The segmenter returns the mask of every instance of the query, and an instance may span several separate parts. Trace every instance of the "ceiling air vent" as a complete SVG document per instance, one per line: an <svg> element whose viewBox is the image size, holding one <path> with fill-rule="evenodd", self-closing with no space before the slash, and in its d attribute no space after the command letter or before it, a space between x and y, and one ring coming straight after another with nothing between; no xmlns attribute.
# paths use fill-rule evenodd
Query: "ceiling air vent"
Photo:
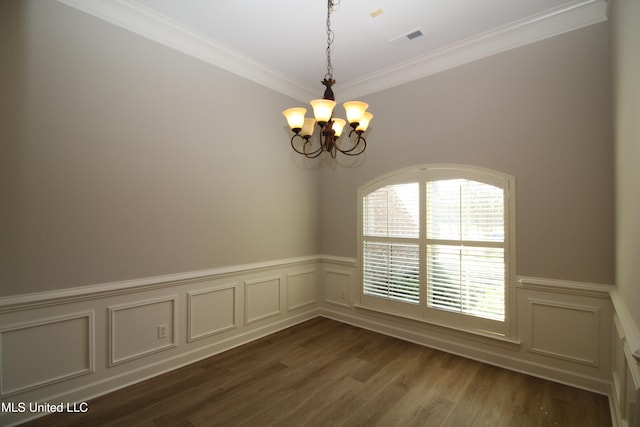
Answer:
<svg viewBox="0 0 640 427"><path fill-rule="evenodd" d="M424 35L421 29L416 29L410 31L406 33L395 37L389 40L389 42L396 45L400 45L420 37Z"/></svg>

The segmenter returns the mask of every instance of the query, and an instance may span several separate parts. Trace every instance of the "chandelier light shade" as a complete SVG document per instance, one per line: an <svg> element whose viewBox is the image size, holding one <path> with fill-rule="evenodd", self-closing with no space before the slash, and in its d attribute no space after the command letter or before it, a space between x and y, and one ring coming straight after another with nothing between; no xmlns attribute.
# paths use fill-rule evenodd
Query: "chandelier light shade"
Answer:
<svg viewBox="0 0 640 427"><path fill-rule="evenodd" d="M296 152L309 158L314 158L327 151L334 159L338 152L351 156L356 156L361 154L365 151L367 142L363 135L373 117L371 113L367 111L368 104L358 101L350 101L343 104L347 119L335 118L333 114L336 104L332 87L335 83L331 61L331 49L333 41L330 18L334 7L338 4L340 0L327 0L327 18L326 22L327 34L327 71L324 79L321 83L326 87L323 98L310 101L314 118L305 118L307 108L290 108L282 112L294 134L291 139L291 146ZM350 129L347 136L338 141L348 122ZM317 140L313 138L314 129L317 123L319 129Z"/></svg>

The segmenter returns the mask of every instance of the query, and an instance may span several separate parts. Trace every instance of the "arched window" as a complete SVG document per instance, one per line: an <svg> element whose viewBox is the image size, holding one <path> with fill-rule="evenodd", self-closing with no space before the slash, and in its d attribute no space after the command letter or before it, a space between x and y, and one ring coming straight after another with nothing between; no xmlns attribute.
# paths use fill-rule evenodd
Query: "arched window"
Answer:
<svg viewBox="0 0 640 427"><path fill-rule="evenodd" d="M514 177L495 171L462 165L428 165L392 173L372 182L359 189L360 245L361 285L360 306L447 326L476 332L511 336L512 276L515 245L515 221Z"/></svg>

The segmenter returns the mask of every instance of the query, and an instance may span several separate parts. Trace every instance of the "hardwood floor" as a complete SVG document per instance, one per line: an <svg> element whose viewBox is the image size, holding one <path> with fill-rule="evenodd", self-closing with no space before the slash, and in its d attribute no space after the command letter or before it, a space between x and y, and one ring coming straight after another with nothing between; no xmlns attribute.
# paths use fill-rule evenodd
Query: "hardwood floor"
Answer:
<svg viewBox="0 0 640 427"><path fill-rule="evenodd" d="M611 426L607 397L488 365L323 318L317 318L283 331L166 374L101 397L89 402L89 411L85 414L52 414L24 425L34 426L373 426Z"/></svg>

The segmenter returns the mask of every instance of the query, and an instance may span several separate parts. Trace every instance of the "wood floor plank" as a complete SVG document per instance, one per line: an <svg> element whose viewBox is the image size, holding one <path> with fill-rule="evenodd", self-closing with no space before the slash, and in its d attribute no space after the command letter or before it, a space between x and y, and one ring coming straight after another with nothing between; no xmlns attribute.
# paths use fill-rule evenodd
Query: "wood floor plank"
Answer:
<svg viewBox="0 0 640 427"><path fill-rule="evenodd" d="M270 426L438 426L464 427L579 426L609 427L611 423L607 397L488 365L323 318L317 318L179 369L89 401L89 412L82 414L54 414L26 423L25 427L90 426L196 427L207 426L261 427Z"/></svg>

